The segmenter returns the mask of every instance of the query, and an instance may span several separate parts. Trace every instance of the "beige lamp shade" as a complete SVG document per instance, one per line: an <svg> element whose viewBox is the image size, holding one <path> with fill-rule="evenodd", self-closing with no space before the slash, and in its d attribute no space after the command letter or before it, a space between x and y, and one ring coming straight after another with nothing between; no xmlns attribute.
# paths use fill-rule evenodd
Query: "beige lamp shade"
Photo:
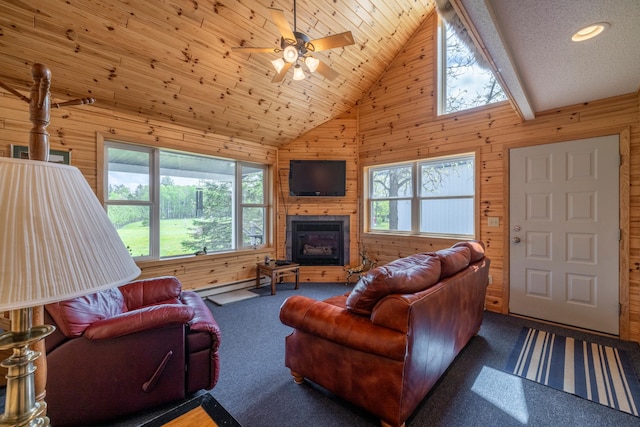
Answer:
<svg viewBox="0 0 640 427"><path fill-rule="evenodd" d="M0 311L5 311L50 303L88 294L123 284L137 277L140 271L86 180L78 169L71 166L40 161L0 158Z"/></svg>
<svg viewBox="0 0 640 427"><path fill-rule="evenodd" d="M307 66L310 72L314 72L316 71L318 67L320 62L318 59L311 56L309 56L305 58L305 63Z"/></svg>
<svg viewBox="0 0 640 427"><path fill-rule="evenodd" d="M295 46L288 45L290 46L285 47L283 51L283 58L286 62L293 63L297 60L299 55L297 50Z"/></svg>
<svg viewBox="0 0 640 427"><path fill-rule="evenodd" d="M305 75L300 65L298 64L295 65L294 70L293 79L296 80L303 80L305 77Z"/></svg>
<svg viewBox="0 0 640 427"><path fill-rule="evenodd" d="M271 61L277 73L278 73L284 68L285 64L285 62L283 58L278 58L276 59Z"/></svg>

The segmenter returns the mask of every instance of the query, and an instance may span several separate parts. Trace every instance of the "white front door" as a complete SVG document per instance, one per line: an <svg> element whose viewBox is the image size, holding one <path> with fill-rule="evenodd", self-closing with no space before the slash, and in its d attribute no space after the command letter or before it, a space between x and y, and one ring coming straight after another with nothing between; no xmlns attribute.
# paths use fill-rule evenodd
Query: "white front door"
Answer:
<svg viewBox="0 0 640 427"><path fill-rule="evenodd" d="M619 141L617 135L515 149L510 150L510 294L509 309L513 313L617 335L619 331Z"/></svg>

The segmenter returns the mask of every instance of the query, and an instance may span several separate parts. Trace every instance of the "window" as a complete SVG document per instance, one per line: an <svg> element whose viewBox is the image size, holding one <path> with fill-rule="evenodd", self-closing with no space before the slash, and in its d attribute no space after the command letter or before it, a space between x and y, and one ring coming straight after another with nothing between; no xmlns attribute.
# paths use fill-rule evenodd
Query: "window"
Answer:
<svg viewBox="0 0 640 427"><path fill-rule="evenodd" d="M475 154L465 154L390 165L375 166L367 169L368 231L373 232L397 232L411 234L421 234L448 237L475 237Z"/></svg>
<svg viewBox="0 0 640 427"><path fill-rule="evenodd" d="M371 186L370 203L371 218L370 229L393 231L412 231L411 218L413 191L413 164L374 168L370 169L369 180Z"/></svg>
<svg viewBox="0 0 640 427"><path fill-rule="evenodd" d="M420 204L420 232L431 234L474 236L474 208L475 188L474 171L474 156L461 156L452 158L427 161L418 163L419 172Z"/></svg>
<svg viewBox="0 0 640 427"><path fill-rule="evenodd" d="M456 34L452 27L440 19L438 43L440 52L438 70L438 81L439 89L438 110L439 114L446 114L507 100L505 92L495 78L491 70L486 69L479 65L474 55L467 46Z"/></svg>
<svg viewBox="0 0 640 427"><path fill-rule="evenodd" d="M114 142L105 142L107 196L105 203L108 215L126 246L134 257L160 258L192 254L200 251L215 252L232 250L265 244L266 216L266 166Z"/></svg>
<svg viewBox="0 0 640 427"><path fill-rule="evenodd" d="M239 175L242 182L242 197L240 206L241 212L239 216L242 220L242 247L260 245L264 243L265 217L266 219L265 190L264 186L265 178L265 171L264 167L241 164L241 169Z"/></svg>

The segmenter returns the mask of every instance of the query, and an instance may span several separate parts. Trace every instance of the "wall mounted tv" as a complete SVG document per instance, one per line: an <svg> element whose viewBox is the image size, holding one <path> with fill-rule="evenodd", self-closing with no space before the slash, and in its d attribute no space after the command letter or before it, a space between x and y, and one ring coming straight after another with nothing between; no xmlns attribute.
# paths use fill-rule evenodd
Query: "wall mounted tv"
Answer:
<svg viewBox="0 0 640 427"><path fill-rule="evenodd" d="M346 160L290 160L289 179L290 196L313 196L338 197L345 196L346 186Z"/></svg>

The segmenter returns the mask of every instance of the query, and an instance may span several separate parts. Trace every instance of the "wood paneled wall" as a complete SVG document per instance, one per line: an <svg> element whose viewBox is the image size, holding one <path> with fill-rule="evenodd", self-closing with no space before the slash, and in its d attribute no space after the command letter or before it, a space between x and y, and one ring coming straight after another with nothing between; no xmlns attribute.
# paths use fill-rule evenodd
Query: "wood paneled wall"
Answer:
<svg viewBox="0 0 640 427"><path fill-rule="evenodd" d="M623 234L622 248L628 247L628 253L621 253L621 298L622 305L621 338L640 342L640 189L640 124L639 93L572 106L538 114L535 120L522 122L508 103L461 113L438 117L436 113L436 19L435 14L427 19L411 41L359 105L359 158L361 167L383 163L412 160L479 149L480 181L480 224L478 236L485 244L492 263L490 272L494 282L489 287L486 302L488 310L508 313L508 161L508 150L512 148L613 134L622 134L621 145L626 144L631 157L621 159L630 171L630 185L621 193L629 193L628 202L621 202L621 220L628 218L628 232ZM449 246L451 241L416 237L390 236L362 233L361 244L383 262L418 251L430 250ZM487 227L488 216L500 218L500 227Z"/></svg>
<svg viewBox="0 0 640 427"><path fill-rule="evenodd" d="M272 147L182 127L140 118L90 106L70 107L59 110L53 109L51 113L51 123L48 128L51 142L51 149L71 151L71 164L79 168L93 189L97 192L98 172L98 141L102 138L193 152L269 165L273 170L276 160L277 150ZM255 265L267 254L274 258L275 254L271 248L152 261L138 262L142 271L141 278L163 275L176 275L182 282L185 289L194 289L214 287L234 282L255 278ZM0 91L0 156L10 156L10 144L28 145L28 133L31 127L27 104L10 94Z"/></svg>
<svg viewBox="0 0 640 427"><path fill-rule="evenodd" d="M357 147L357 115L350 113L317 127L299 139L280 148L278 152L278 173L277 245L278 258L285 258L286 215L348 215L350 219L350 259L345 264L354 266L359 264L358 251L359 234L358 202L359 198ZM346 176L347 180L345 197L289 197L288 175L289 171L289 161L294 159L301 160L316 159L321 160L347 160ZM344 267L332 266L303 266L300 271L300 280L310 282L343 282L346 276Z"/></svg>
<svg viewBox="0 0 640 427"><path fill-rule="evenodd" d="M624 232L621 247L621 338L640 342L640 94L636 93L563 108L538 114L535 120L522 122L508 103L440 117L436 113L435 39L437 18L432 13L371 90L349 114L320 126L278 150L259 144L197 131L176 125L169 125L91 106L75 107L52 111L50 130L52 148L72 151L72 164L79 167L94 189L97 185L96 134L118 140L193 151L267 164L274 166L275 248L141 263L142 277L170 274L177 275L190 290L253 278L256 263L266 255L284 258L286 215L349 215L351 220L350 265L357 265L359 248L364 248L380 263L420 251L450 247L452 240L364 233L361 224L361 175L364 166L477 150L480 173L479 197L480 213L478 236L485 244L492 263L493 284L489 286L486 302L488 310L506 313L508 309L508 150L514 148L618 133L629 154L621 159L629 175L620 212ZM343 198L293 198L288 196L288 160L305 158L347 159L347 195ZM0 155L9 156L10 144L26 145L29 124L27 104L0 90ZM344 280L344 269L340 267L304 267L301 272L302 281L327 282ZM488 227L486 219L490 216L500 218L499 227Z"/></svg>

